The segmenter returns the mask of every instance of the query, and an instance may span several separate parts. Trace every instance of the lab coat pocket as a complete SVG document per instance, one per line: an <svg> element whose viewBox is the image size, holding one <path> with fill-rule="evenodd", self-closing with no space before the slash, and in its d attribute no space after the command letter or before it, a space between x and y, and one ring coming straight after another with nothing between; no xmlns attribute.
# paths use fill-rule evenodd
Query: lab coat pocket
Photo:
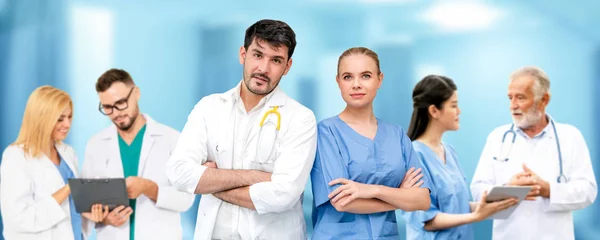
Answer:
<svg viewBox="0 0 600 240"><path fill-rule="evenodd" d="M227 148L220 145L216 145L215 148L215 154L216 152L214 159L211 159L210 156L207 156L207 161L210 160L217 162L221 162L225 161L227 156L228 156L229 151Z"/></svg>
<svg viewBox="0 0 600 240"><path fill-rule="evenodd" d="M256 147L255 152L249 151L250 156L251 168L254 169L269 172L273 172L276 159L279 157L279 139L275 138L271 139L274 136L259 136ZM268 137L270 139L264 139Z"/></svg>
<svg viewBox="0 0 600 240"><path fill-rule="evenodd" d="M251 161L251 169L258 170L266 172L273 172L274 168L274 159L268 159L268 160L263 162L255 160L257 159L255 158L251 158L250 163Z"/></svg>
<svg viewBox="0 0 600 240"><path fill-rule="evenodd" d="M276 128L276 125L272 124L267 124L262 126L258 134L256 145L256 151L254 156L253 161L259 164L263 164L272 163L275 158L274 154L276 153L275 149L276 149L278 141L278 136L279 132Z"/></svg>
<svg viewBox="0 0 600 240"><path fill-rule="evenodd" d="M223 169L234 169L233 162L233 153L231 148L231 144L225 141L219 141L219 142L215 147L215 154L211 160L211 158L207 158L207 162L209 160L214 161L217 165L218 168Z"/></svg>

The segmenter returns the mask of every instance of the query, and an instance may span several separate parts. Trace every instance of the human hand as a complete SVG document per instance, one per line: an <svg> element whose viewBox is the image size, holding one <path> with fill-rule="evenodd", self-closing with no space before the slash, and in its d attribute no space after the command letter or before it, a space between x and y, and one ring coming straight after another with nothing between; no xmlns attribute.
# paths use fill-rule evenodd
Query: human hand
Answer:
<svg viewBox="0 0 600 240"><path fill-rule="evenodd" d="M420 180L423 176L422 172L421 174L422 169L420 168L416 170L414 169L416 168L412 167L406 172L403 180L400 186L400 188L417 188L421 186L424 182L423 180Z"/></svg>

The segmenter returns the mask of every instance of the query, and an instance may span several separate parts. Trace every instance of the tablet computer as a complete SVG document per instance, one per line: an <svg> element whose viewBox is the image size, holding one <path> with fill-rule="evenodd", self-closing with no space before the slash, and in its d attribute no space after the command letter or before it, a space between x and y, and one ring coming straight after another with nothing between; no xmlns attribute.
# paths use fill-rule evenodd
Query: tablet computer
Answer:
<svg viewBox="0 0 600 240"><path fill-rule="evenodd" d="M494 186L488 193L486 198L486 202L490 202L499 201L510 198L515 198L519 199L519 203L509 208L502 211L495 213L487 219L506 219L510 217L510 216L518 206L524 199L532 188L531 186Z"/></svg>
<svg viewBox="0 0 600 240"><path fill-rule="evenodd" d="M69 180L68 184L71 190L71 195L75 204L76 213L91 212L91 206L97 204L101 204L109 207L109 211L119 206L129 207L129 201L124 178L87 179L79 178L74 178Z"/></svg>

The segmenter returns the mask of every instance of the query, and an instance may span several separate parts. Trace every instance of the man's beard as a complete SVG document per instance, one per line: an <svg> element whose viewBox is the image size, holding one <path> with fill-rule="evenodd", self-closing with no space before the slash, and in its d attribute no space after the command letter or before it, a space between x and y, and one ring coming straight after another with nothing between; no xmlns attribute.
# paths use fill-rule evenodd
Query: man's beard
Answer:
<svg viewBox="0 0 600 240"><path fill-rule="evenodd" d="M124 118L129 118L130 120L128 124L126 124L126 122L123 123L126 125L120 125L115 122L113 122L117 127L118 128L123 131L127 131L130 130L137 118L139 114L139 109L138 109L134 112L133 117L129 117L127 116Z"/></svg>
<svg viewBox="0 0 600 240"><path fill-rule="evenodd" d="M517 120L514 116L513 118L514 124L518 127L522 129L526 129L531 127L538 123L543 117L542 113L543 112L538 110L539 102L536 102L528 112L522 113L522 115L521 120Z"/></svg>
<svg viewBox="0 0 600 240"><path fill-rule="evenodd" d="M267 80L266 85L268 86L266 87L271 87L271 85L270 85L272 81L267 75L260 73L253 73L252 75L251 73L248 79L244 79L244 83L247 89L252 93L258 95L268 95L278 86L279 82L279 80L276 85L269 89L269 88L265 91L258 91L251 88L251 84L252 78L257 77ZM281 78L283 75L279 77Z"/></svg>

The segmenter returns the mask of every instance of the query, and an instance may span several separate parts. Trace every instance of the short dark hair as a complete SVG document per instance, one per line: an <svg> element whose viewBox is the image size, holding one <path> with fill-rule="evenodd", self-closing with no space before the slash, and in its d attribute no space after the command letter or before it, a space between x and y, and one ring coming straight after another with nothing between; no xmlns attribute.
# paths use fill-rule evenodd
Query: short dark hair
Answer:
<svg viewBox="0 0 600 240"><path fill-rule="evenodd" d="M97 81L96 86L96 91L99 92L103 92L110 88L113 83L117 82L121 82L129 86L133 86L135 85L133 80L129 73L124 70L120 69L116 69L114 68L107 71L100 76Z"/></svg>
<svg viewBox="0 0 600 240"><path fill-rule="evenodd" d="M289 25L283 21L267 19L262 19L253 24L246 30L244 43L244 47L246 50L246 52L254 39L261 40L265 41L271 45L275 47L286 46L288 49L288 60L292 57L296 44L296 40L295 33Z"/></svg>

